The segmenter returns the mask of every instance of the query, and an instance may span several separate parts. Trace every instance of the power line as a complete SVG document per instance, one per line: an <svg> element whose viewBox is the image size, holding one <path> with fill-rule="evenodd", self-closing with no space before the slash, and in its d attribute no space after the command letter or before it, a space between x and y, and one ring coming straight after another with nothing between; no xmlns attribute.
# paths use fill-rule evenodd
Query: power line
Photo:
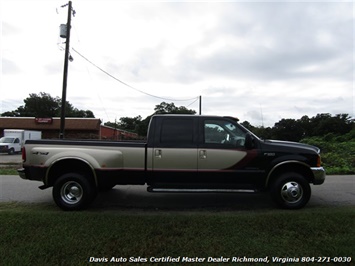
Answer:
<svg viewBox="0 0 355 266"><path fill-rule="evenodd" d="M148 93L133 87L133 86L130 85L117 78L111 74L94 63L87 58L76 50L76 49L73 48L71 49L85 60L98 69L110 77L124 85L134 90L146 95L156 98L164 100L175 101L189 101L194 100L193 104L197 99L199 98L197 97L186 99L171 99L158 96Z"/></svg>

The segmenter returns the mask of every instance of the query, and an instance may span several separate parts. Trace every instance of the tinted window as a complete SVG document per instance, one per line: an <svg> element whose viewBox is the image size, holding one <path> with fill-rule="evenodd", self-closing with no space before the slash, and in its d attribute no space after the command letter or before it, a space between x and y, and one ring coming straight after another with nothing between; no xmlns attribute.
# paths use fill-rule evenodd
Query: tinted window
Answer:
<svg viewBox="0 0 355 266"><path fill-rule="evenodd" d="M191 119L177 118L176 119L172 118L164 119L162 123L161 132L161 136L160 143L171 144L192 144L193 142L193 120Z"/></svg>
<svg viewBox="0 0 355 266"><path fill-rule="evenodd" d="M245 132L244 132L234 124L228 121L222 120L205 120L204 125L204 143L207 144L230 145L234 147L243 147L245 142Z"/></svg>

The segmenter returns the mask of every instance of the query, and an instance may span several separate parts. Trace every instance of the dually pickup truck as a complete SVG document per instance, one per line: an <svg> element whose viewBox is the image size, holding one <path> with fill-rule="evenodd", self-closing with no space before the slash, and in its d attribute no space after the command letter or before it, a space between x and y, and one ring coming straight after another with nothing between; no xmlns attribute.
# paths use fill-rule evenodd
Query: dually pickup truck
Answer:
<svg viewBox="0 0 355 266"><path fill-rule="evenodd" d="M156 115L151 118L146 142L123 142L60 140L27 140L22 152L23 168L18 170L20 178L44 182L40 189L53 187L52 193L55 203L64 210L79 210L88 206L94 199L98 192L108 190L117 185L146 185L149 192L194 192L248 192L269 191L274 201L282 208L297 209L306 205L311 195L310 183L320 186L325 180L325 172L321 165L320 150L316 147L298 143L260 139L237 122L238 120L231 117L184 115Z"/></svg>

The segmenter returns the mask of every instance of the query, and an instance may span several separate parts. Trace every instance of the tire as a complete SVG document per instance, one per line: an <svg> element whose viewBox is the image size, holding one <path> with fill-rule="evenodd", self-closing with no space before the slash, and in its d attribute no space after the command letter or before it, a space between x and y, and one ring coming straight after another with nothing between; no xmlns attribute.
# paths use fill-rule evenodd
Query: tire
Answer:
<svg viewBox="0 0 355 266"><path fill-rule="evenodd" d="M292 172L288 172L290 173L285 173L280 175L275 181L271 188L271 196L275 203L280 207L286 209L299 209L303 207L307 204L310 199L311 195L311 189L309 183L303 176L298 173Z"/></svg>
<svg viewBox="0 0 355 266"><path fill-rule="evenodd" d="M94 199L97 195L97 191L94 185L93 185L86 179L84 175L77 173L68 173L59 177L55 183L53 187L52 194L54 200L58 207L66 211L79 210L85 209Z"/></svg>
<svg viewBox="0 0 355 266"><path fill-rule="evenodd" d="M9 155L11 155L15 154L15 152L14 148L10 148L8 152Z"/></svg>

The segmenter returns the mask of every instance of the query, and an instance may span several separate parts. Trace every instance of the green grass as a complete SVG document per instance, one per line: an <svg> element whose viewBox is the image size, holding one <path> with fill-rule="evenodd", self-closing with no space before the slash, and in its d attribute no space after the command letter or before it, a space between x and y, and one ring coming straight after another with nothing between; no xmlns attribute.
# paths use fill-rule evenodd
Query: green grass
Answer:
<svg viewBox="0 0 355 266"><path fill-rule="evenodd" d="M0 168L0 175L18 175L17 169L11 168Z"/></svg>
<svg viewBox="0 0 355 266"><path fill-rule="evenodd" d="M273 256L286 257L323 256L352 256L355 261L355 207L327 208L307 208L297 211L274 210L227 212L200 211L192 212L152 212L132 210L116 210L72 212L63 212L53 206L39 205L25 205L14 203L0 203L0 221L1 227L0 250L0 260L2 265L88 265L90 257L105 257L109 259L123 257L127 258L140 256L145 258L170 256L211 257L258 257ZM134 263L126 263L125 265L134 265ZM148 263L138 265L152 265ZM111 265L124 265L116 263Z"/></svg>

